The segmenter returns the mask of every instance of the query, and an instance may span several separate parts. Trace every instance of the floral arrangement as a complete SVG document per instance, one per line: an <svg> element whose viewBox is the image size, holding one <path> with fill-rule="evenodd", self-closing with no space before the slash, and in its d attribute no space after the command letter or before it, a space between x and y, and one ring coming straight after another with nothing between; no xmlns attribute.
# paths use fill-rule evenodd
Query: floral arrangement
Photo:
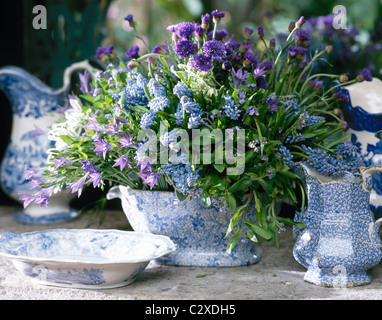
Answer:
<svg viewBox="0 0 382 320"><path fill-rule="evenodd" d="M218 28L225 13L217 10L209 14L201 15L201 23L182 22L167 28L172 40L161 47L157 45L143 54L138 46L131 47L122 58L117 57L112 46L98 48L97 57L107 63L106 70L95 70L91 82L89 73L81 77L81 96L69 96L70 105L63 121L54 124L49 134L57 146L50 150L47 166L42 174L31 168L27 170L27 178L31 179L32 186L41 188L34 195L21 195L25 206L30 204L47 205L51 194L67 187L79 196L86 185L103 188L119 183L130 188L175 191L180 201L190 198L200 199L204 205L231 212L232 218L226 232L231 238L229 252L241 235L253 241L275 239L277 246L284 223L295 223L290 219L279 216L275 205L279 199L297 203L297 192L303 191L299 176L292 171L297 161L306 161L329 174L339 175L353 163L351 144L343 144L347 136L342 133L346 125L335 113L338 102L337 90L344 83L366 80L363 75L351 80L331 75L329 79L341 81L335 85L319 82L311 72L315 62L325 52L331 52L330 46L310 58L306 53L309 47L308 34L300 28L306 20L302 17L290 28L286 42L278 44L273 38L267 40L265 32L260 25L256 31L246 27L238 43L224 28ZM247 220L247 210L250 205L255 207L255 222ZM125 18L136 31L136 22L131 14Z"/></svg>

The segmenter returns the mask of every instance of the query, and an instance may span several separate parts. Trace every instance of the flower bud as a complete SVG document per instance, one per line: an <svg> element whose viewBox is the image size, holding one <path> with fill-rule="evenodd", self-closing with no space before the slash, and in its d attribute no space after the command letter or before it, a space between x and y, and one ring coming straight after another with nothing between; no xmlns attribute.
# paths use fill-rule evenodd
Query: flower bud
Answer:
<svg viewBox="0 0 382 320"><path fill-rule="evenodd" d="M136 23L135 24L134 18L132 14L129 14L123 19L129 22L130 27L134 27Z"/></svg>
<svg viewBox="0 0 382 320"><path fill-rule="evenodd" d="M304 16L299 17L301 18L296 22L296 27L300 29L306 21L305 20Z"/></svg>
<svg viewBox="0 0 382 320"><path fill-rule="evenodd" d="M326 51L327 53L331 53L333 50L333 46L332 45L328 45L327 47L326 45Z"/></svg>
<svg viewBox="0 0 382 320"><path fill-rule="evenodd" d="M339 79L340 83L344 83L349 81L347 80L349 80L347 75L345 74L341 74L343 75L340 75Z"/></svg>
<svg viewBox="0 0 382 320"><path fill-rule="evenodd" d="M276 45L275 44L275 39L273 38L272 37L269 41L269 48L272 50L274 50Z"/></svg>

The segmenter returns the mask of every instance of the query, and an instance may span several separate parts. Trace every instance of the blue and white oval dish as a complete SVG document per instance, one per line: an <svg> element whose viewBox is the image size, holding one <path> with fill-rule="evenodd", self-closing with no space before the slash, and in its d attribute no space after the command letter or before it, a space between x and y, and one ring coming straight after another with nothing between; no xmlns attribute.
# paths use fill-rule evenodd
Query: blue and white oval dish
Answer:
<svg viewBox="0 0 382 320"><path fill-rule="evenodd" d="M132 283L146 267L150 261L175 251L177 247L168 237L159 235L130 231L83 229L53 229L20 234L16 234L9 232L0 235L0 255L10 258L17 270L31 279L34 283L64 287L91 289L103 289L120 287Z"/></svg>

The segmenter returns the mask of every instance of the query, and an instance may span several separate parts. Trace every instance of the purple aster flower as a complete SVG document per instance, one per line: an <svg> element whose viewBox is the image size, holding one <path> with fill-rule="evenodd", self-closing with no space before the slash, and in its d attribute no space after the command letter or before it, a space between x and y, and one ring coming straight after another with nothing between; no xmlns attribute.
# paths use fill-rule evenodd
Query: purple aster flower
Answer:
<svg viewBox="0 0 382 320"><path fill-rule="evenodd" d="M213 21L214 23L218 23L220 22L223 17L224 19L225 13L222 11L214 10L214 12L213 10L211 14L213 17Z"/></svg>
<svg viewBox="0 0 382 320"><path fill-rule="evenodd" d="M199 71L206 72L210 70L213 66L212 62L209 57L206 56L202 54L198 54L193 56L194 60L190 62L190 66L199 70Z"/></svg>
<svg viewBox="0 0 382 320"><path fill-rule="evenodd" d="M95 164L94 162L87 160L83 160L79 162L82 164L82 165L81 169L85 170L86 174L88 172L94 172L95 170L94 166Z"/></svg>
<svg viewBox="0 0 382 320"><path fill-rule="evenodd" d="M226 49L223 43L220 42L216 40L211 40L206 42L203 46L203 50L204 54L214 60L222 61L226 59Z"/></svg>
<svg viewBox="0 0 382 320"><path fill-rule="evenodd" d="M79 198L81 194L84 186L85 181L87 177L87 175L86 175L77 181L69 185L69 186L72 190L72 193L78 192L78 196Z"/></svg>
<svg viewBox="0 0 382 320"><path fill-rule="evenodd" d="M372 75L369 69L365 68L362 71L356 78L358 82L366 81L371 82L373 80Z"/></svg>
<svg viewBox="0 0 382 320"><path fill-rule="evenodd" d="M93 182L93 186L94 188L98 186L97 185L101 183L103 186L104 184L104 183L102 179L102 175L98 172L93 172L89 174L89 178L87 182L88 183L89 183Z"/></svg>
<svg viewBox="0 0 382 320"><path fill-rule="evenodd" d="M113 45L111 45L107 47L103 46L97 48L96 53L96 58L98 59L102 59L103 56L112 54L114 48Z"/></svg>
<svg viewBox="0 0 382 320"><path fill-rule="evenodd" d="M105 158L107 150L108 151L113 148L112 147L112 146L105 141L98 139L93 143L97 146L96 147L93 151L102 152L103 156L104 160Z"/></svg>
<svg viewBox="0 0 382 320"><path fill-rule="evenodd" d="M177 25L176 26L175 31L176 35L180 38L188 38L192 35L195 30L195 27L193 23L189 22L182 22Z"/></svg>
<svg viewBox="0 0 382 320"><path fill-rule="evenodd" d="M159 176L159 174L155 172L149 172L141 174L140 173L140 177L145 181L142 182L150 186L150 190L151 189L156 185L158 184L157 180Z"/></svg>
<svg viewBox="0 0 382 320"><path fill-rule="evenodd" d="M38 171L37 170L32 168L29 168L25 171L26 175L26 179L28 180L32 178L35 174L37 174Z"/></svg>
<svg viewBox="0 0 382 320"><path fill-rule="evenodd" d="M202 41L203 40L204 30L201 25L195 24L195 28L194 33L195 37L198 41Z"/></svg>
<svg viewBox="0 0 382 320"><path fill-rule="evenodd" d="M133 132L129 138L124 132L121 132L123 138L119 139L117 139L121 144L117 146L122 147L131 147L135 148L136 147L136 143L134 143L133 144L132 139L134 135L134 133Z"/></svg>
<svg viewBox="0 0 382 320"><path fill-rule="evenodd" d="M136 45L133 46L125 52L125 56L127 60L130 60L134 58L138 58L139 56L139 47Z"/></svg>
<svg viewBox="0 0 382 320"><path fill-rule="evenodd" d="M210 16L207 12L207 14L201 16L202 25L201 23L201 25L203 29L208 29L209 27L210 20Z"/></svg>
<svg viewBox="0 0 382 320"><path fill-rule="evenodd" d="M241 84L245 84L246 80L249 75L250 74L246 71L243 72L243 69L239 69L238 71L235 71L233 67L231 73L233 81L235 88L236 88Z"/></svg>
<svg viewBox="0 0 382 320"><path fill-rule="evenodd" d="M187 58L191 55L193 55L196 53L197 49L197 45L191 41L186 39L182 39L182 40L177 41L175 48L175 54L181 58Z"/></svg>
<svg viewBox="0 0 382 320"><path fill-rule="evenodd" d="M130 169L131 167L128 157L128 153L126 153L115 160L114 159L115 163L113 166L113 167L120 166L120 171L122 171L127 165Z"/></svg>
<svg viewBox="0 0 382 320"><path fill-rule="evenodd" d="M296 35L298 40L302 42L306 41L310 41L311 37L310 36L305 30L300 29L296 31Z"/></svg>
<svg viewBox="0 0 382 320"><path fill-rule="evenodd" d="M215 40L222 41L229 35L228 31L225 29L217 29L215 32ZM210 31L208 35L208 40L212 40L213 35L213 31Z"/></svg>
<svg viewBox="0 0 382 320"><path fill-rule="evenodd" d="M253 68L256 68L258 64L258 60L256 56L255 56L251 50L247 50L244 54L243 57L247 60L249 61Z"/></svg>

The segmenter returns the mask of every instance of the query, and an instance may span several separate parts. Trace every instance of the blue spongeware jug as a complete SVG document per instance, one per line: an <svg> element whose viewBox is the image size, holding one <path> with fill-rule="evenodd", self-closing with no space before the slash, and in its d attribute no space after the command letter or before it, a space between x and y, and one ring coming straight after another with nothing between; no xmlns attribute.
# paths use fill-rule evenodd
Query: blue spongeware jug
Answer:
<svg viewBox="0 0 382 320"><path fill-rule="evenodd" d="M304 277L305 281L321 286L334 287L349 287L363 285L371 283L371 276L367 271L380 262L382 255L381 251L382 245L378 230L382 223L382 218L375 222L373 214L369 208L369 200L373 182L372 174L376 172L382 172L382 165L376 165L360 169L361 174L359 176L347 173L340 177L334 178L324 176L304 164L299 163L297 171L301 175L307 193L308 205L305 211L296 215L295 220L305 224L305 228L301 230L295 229L296 242L293 251L296 261L308 269Z"/></svg>
<svg viewBox="0 0 382 320"><path fill-rule="evenodd" d="M64 106L70 85L72 71L84 69L88 70L93 69L87 61L83 61L71 65L64 71L64 87L54 90L23 69L15 66L7 66L0 69L0 86L10 101L13 114L11 136L1 163L1 177L0 181L1 187L6 194L17 202L21 194L35 193L38 189L29 190L31 187L24 172L30 167L38 170L43 168L46 163L48 149L54 147L53 142L49 140L47 135L50 126L60 118L59 108ZM15 213L14 218L19 222L31 224L37 224L56 223L72 219L77 216L77 211L69 207L69 203L72 198L69 189L52 196L49 207L29 206L26 210L22 210Z"/></svg>

